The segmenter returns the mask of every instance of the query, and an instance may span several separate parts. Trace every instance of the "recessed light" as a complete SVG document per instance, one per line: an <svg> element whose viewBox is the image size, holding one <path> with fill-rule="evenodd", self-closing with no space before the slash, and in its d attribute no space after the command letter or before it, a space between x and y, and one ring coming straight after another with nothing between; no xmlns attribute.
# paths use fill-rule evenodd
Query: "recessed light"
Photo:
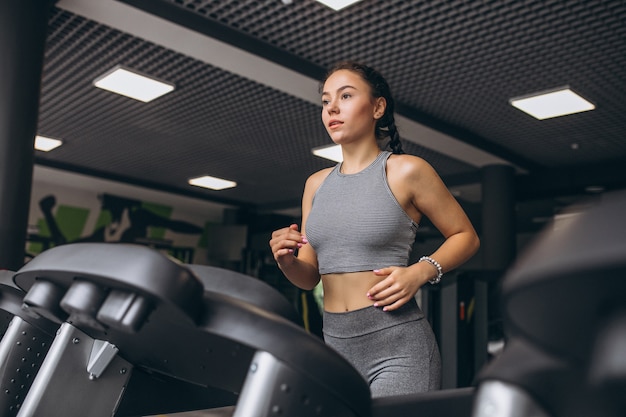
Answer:
<svg viewBox="0 0 626 417"><path fill-rule="evenodd" d="M203 176L195 178L189 180L189 184L200 187L207 188L215 190L221 190L235 187L238 184L235 182L210 176Z"/></svg>
<svg viewBox="0 0 626 417"><path fill-rule="evenodd" d="M93 81L93 83L96 87L122 95L144 102L148 102L157 98L174 90L174 85L123 67L118 65Z"/></svg>
<svg viewBox="0 0 626 417"><path fill-rule="evenodd" d="M47 152L52 150L62 145L63 142L61 140L37 135L35 138L35 142L34 146L36 150Z"/></svg>
<svg viewBox="0 0 626 417"><path fill-rule="evenodd" d="M323 4L331 8L336 11L340 10L351 5L360 1L362 0L317 0L318 2Z"/></svg>
<svg viewBox="0 0 626 417"><path fill-rule="evenodd" d="M332 145L328 146L324 146L315 148L312 149L312 153L317 156L331 160L337 162L343 162L343 157L341 147L340 145Z"/></svg>
<svg viewBox="0 0 626 417"><path fill-rule="evenodd" d="M601 193L605 191L605 187L600 185L591 185L585 187L585 191L588 193Z"/></svg>
<svg viewBox="0 0 626 417"><path fill-rule="evenodd" d="M595 105L580 96L567 87L559 89L517 98L511 99L510 104L523 111L540 120L587 111L595 109Z"/></svg>

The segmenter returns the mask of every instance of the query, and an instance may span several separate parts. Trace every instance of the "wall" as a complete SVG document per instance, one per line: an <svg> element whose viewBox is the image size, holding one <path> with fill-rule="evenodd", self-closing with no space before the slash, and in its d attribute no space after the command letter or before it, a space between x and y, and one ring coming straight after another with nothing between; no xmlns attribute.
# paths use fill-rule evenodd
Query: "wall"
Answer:
<svg viewBox="0 0 626 417"><path fill-rule="evenodd" d="M191 198L39 166L35 166L29 214L29 224L27 252L30 256L36 255L46 248L59 244L82 241L115 242L130 242L146 244L175 256L188 263L210 264L208 249L215 226L222 223L224 209L228 206Z"/></svg>

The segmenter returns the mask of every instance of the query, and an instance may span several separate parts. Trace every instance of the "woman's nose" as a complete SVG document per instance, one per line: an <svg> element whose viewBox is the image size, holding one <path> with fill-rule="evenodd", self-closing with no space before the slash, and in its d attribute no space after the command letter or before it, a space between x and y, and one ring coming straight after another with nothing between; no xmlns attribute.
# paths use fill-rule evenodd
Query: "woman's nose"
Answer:
<svg viewBox="0 0 626 417"><path fill-rule="evenodd" d="M333 101L329 101L326 107L329 114L336 113L339 111L337 104L335 100L331 100Z"/></svg>

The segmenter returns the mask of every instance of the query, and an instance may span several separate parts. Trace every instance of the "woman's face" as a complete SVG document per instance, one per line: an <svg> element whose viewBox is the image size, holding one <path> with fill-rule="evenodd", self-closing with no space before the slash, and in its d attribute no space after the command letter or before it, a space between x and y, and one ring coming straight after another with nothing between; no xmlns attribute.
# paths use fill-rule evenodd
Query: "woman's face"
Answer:
<svg viewBox="0 0 626 417"><path fill-rule="evenodd" d="M370 85L358 74L349 70L338 70L328 77L324 84L322 96L322 120L327 131L333 142L343 145L364 139L375 139L375 126L377 119L383 115L385 102L383 98L374 99L371 95Z"/></svg>

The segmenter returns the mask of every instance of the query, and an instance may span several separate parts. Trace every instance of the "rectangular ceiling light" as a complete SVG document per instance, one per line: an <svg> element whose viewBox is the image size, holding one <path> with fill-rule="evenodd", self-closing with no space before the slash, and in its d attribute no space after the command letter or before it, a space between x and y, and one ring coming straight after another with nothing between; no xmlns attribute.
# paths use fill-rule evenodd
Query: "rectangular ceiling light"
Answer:
<svg viewBox="0 0 626 417"><path fill-rule="evenodd" d="M157 98L174 90L174 85L120 66L117 66L96 79L93 83L96 87L122 95L144 102L148 102Z"/></svg>
<svg viewBox="0 0 626 417"><path fill-rule="evenodd" d="M221 190L235 187L238 183L231 181L222 179L210 176L204 176L195 178L189 180L189 184L200 187L207 188L215 190Z"/></svg>
<svg viewBox="0 0 626 417"><path fill-rule="evenodd" d="M35 144L34 146L36 150L47 152L52 150L62 145L63 142L60 140L37 135L35 138Z"/></svg>
<svg viewBox="0 0 626 417"><path fill-rule="evenodd" d="M332 145L328 146L324 146L315 148L312 149L312 153L317 156L331 160L337 162L343 162L343 157L341 147L340 145Z"/></svg>
<svg viewBox="0 0 626 417"><path fill-rule="evenodd" d="M540 120L587 111L595 109L594 105L577 94L567 87L560 89L531 95L513 99L510 100L511 105L523 111Z"/></svg>
<svg viewBox="0 0 626 417"><path fill-rule="evenodd" d="M331 8L336 11L338 11L353 4L361 0L316 0L319 2Z"/></svg>

